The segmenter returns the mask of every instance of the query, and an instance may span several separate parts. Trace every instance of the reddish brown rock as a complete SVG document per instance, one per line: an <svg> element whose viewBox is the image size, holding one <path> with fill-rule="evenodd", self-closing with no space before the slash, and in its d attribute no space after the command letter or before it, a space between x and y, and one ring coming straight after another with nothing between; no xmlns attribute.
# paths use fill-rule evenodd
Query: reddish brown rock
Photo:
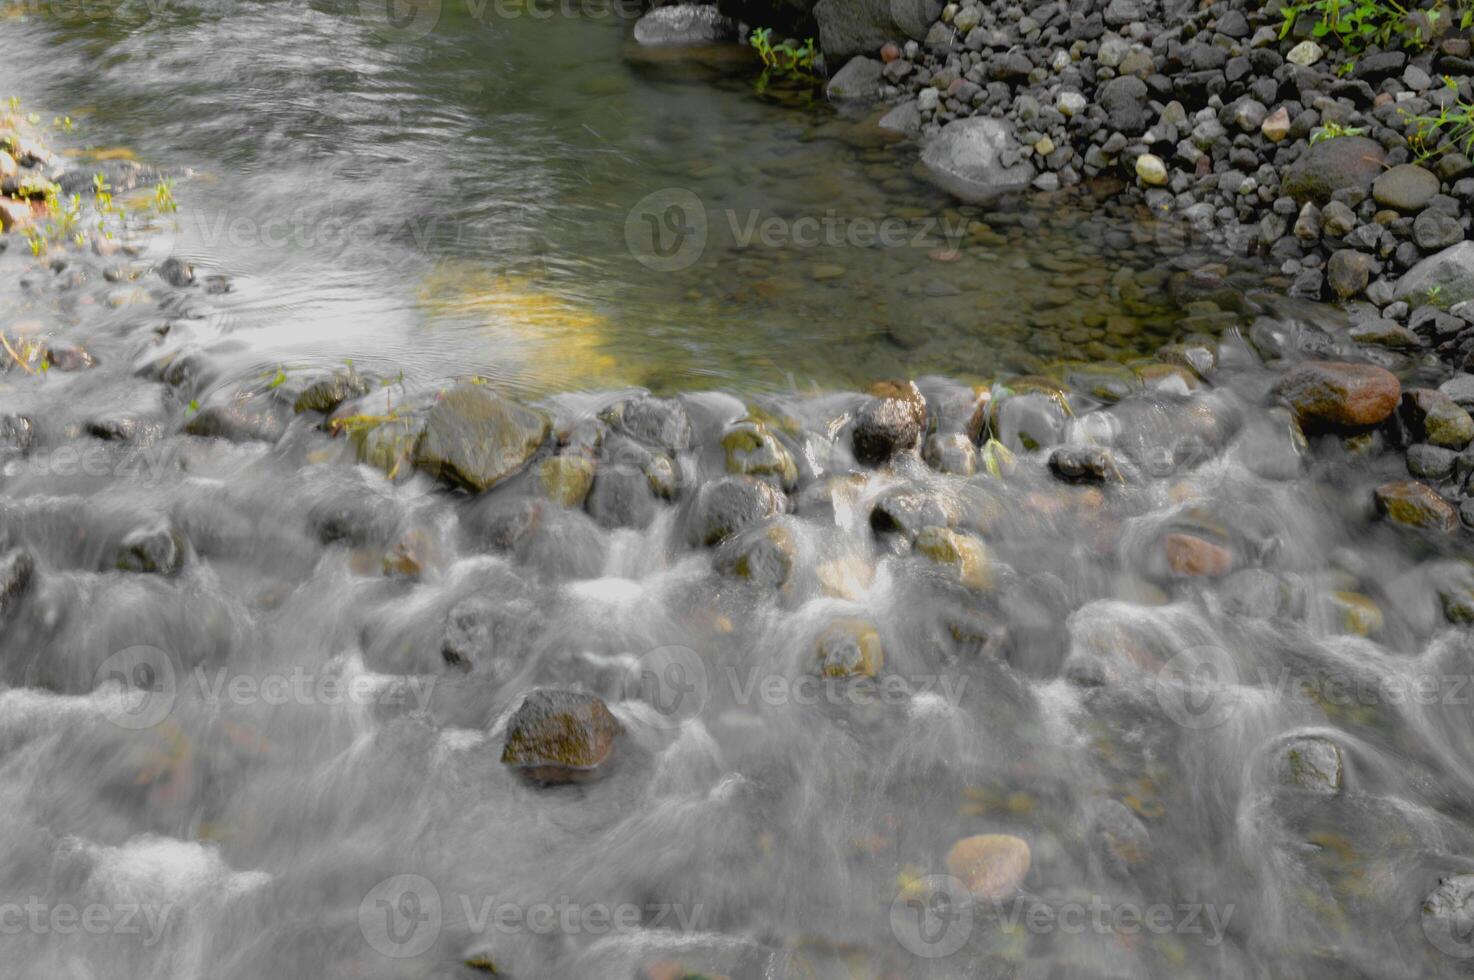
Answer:
<svg viewBox="0 0 1474 980"><path fill-rule="evenodd" d="M1031 852L1027 842L1015 836L1000 834L985 834L965 838L956 842L946 856L946 865L949 873L961 880L973 895L988 900L1004 900L1015 892L1026 876L1031 864Z"/></svg>
<svg viewBox="0 0 1474 980"><path fill-rule="evenodd" d="M1454 508L1429 486L1419 481L1394 481L1378 487L1374 492L1378 512L1394 523L1415 528L1452 532L1458 525L1458 518Z"/></svg>
<svg viewBox="0 0 1474 980"><path fill-rule="evenodd" d="M1174 575L1185 577L1220 577L1229 573L1233 567L1233 554L1229 549L1196 536L1182 533L1172 533L1165 538L1164 547L1168 567Z"/></svg>
<svg viewBox="0 0 1474 980"><path fill-rule="evenodd" d="M1401 393L1400 381L1390 372L1374 365L1333 362L1311 362L1298 366L1285 375L1275 387L1275 394L1295 412L1302 424L1315 424L1345 427L1364 427L1378 424L1388 417L1398 405Z"/></svg>
<svg viewBox="0 0 1474 980"><path fill-rule="evenodd" d="M532 781L540 783L585 782L595 777L612 752L614 740L624 730L602 700L592 695L557 689L536 689L528 693L509 721L501 761Z"/></svg>

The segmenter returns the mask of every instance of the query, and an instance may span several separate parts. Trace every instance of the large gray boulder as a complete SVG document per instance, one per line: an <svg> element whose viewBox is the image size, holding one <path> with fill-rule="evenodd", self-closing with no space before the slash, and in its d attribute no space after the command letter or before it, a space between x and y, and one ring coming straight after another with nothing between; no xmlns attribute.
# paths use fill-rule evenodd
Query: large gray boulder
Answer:
<svg viewBox="0 0 1474 980"><path fill-rule="evenodd" d="M1446 309L1461 302L1474 300L1474 241L1463 241L1420 261L1401 277L1395 289L1395 298L1406 302L1413 307L1432 305Z"/></svg>
<svg viewBox="0 0 1474 980"><path fill-rule="evenodd" d="M634 38L640 44L646 46L689 45L709 44L734 38L736 33L735 24L718 10L715 4L659 6L644 15L635 23Z"/></svg>
<svg viewBox="0 0 1474 980"><path fill-rule="evenodd" d="M1033 165L1020 160L1022 148L1007 123L990 118L972 117L951 122L925 143L920 157L929 176L938 186L967 201L986 201L1005 192L1024 189L1034 177Z"/></svg>
<svg viewBox="0 0 1474 980"><path fill-rule="evenodd" d="M942 0L821 0L813 7L813 15L818 24L820 48L831 64L857 54L874 55L887 41L922 40L939 16L943 6Z"/></svg>

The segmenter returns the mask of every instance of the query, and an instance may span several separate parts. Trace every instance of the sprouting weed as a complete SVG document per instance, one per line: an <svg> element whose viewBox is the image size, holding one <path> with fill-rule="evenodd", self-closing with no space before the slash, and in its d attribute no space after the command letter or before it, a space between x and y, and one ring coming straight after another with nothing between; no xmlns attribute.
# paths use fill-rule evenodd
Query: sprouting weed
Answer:
<svg viewBox="0 0 1474 980"><path fill-rule="evenodd" d="M1408 141L1421 161L1443 153L1456 150L1467 155L1474 153L1474 103L1455 101L1442 107L1434 114L1411 115L1404 112L1404 118L1415 128ZM1457 82L1445 75L1445 86L1457 91Z"/></svg>
<svg viewBox="0 0 1474 980"><path fill-rule="evenodd" d="M1324 125L1315 129L1310 136L1309 141L1312 145L1332 139L1344 137L1365 135L1366 128L1356 127L1349 127L1333 122L1329 122Z"/></svg>
<svg viewBox="0 0 1474 980"><path fill-rule="evenodd" d="M994 438L989 438L979 451L979 455L985 469L990 475L997 479L1002 479L1005 473L1011 471L1015 464L1015 455L1005 445Z"/></svg>

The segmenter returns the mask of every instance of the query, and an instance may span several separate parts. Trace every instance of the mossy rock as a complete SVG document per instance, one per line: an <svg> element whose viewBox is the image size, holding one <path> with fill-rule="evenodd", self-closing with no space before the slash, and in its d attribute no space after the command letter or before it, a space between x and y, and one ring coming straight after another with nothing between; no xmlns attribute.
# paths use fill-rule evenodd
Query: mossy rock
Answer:
<svg viewBox="0 0 1474 980"><path fill-rule="evenodd" d="M535 689L527 694L509 721L501 759L502 763L514 768L531 781L542 783L582 782L592 778L612 754L615 738L624 731L602 700L592 695L559 689Z"/></svg>

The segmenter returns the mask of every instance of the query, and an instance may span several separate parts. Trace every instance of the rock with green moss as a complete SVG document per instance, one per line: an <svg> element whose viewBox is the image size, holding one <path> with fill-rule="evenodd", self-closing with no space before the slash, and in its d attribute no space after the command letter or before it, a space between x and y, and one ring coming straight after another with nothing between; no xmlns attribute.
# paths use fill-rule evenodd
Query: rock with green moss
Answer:
<svg viewBox="0 0 1474 980"><path fill-rule="evenodd" d="M540 688L527 694L508 722L501 761L531 781L544 784L583 782L596 777L609 760L617 737L624 731L602 700L592 695L568 690Z"/></svg>
<svg viewBox="0 0 1474 980"><path fill-rule="evenodd" d="M1282 785L1306 792L1329 796L1339 794L1344 786L1344 766L1341 750L1331 739L1317 735L1293 735L1278 741L1270 747L1270 764L1275 779Z"/></svg>
<svg viewBox="0 0 1474 980"><path fill-rule="evenodd" d="M546 498L565 507L574 508L582 507L590 492L595 476L596 465L593 459L580 453L572 453L549 457L542 462L537 469L540 490Z"/></svg>
<svg viewBox="0 0 1474 980"><path fill-rule="evenodd" d="M726 468L729 473L771 480L790 492L798 485L798 469L793 456L764 423L754 419L745 419L735 424L724 433L721 442L726 457Z"/></svg>
<svg viewBox="0 0 1474 980"><path fill-rule="evenodd" d="M357 420L349 420L346 429L359 461L381 470L391 477L406 475L412 469L415 449L424 427L418 419L389 417L370 419L361 417Z"/></svg>
<svg viewBox="0 0 1474 980"><path fill-rule="evenodd" d="M858 618L840 618L830 623L818 637L816 651L820 672L823 676L839 678L856 677L875 677L884 666L884 653L879 633L871 623Z"/></svg>
<svg viewBox="0 0 1474 980"><path fill-rule="evenodd" d="M919 532L914 543L916 552L944 570L962 584L977 591L984 591L992 586L993 578L985 546L974 537L941 526L926 526Z"/></svg>
<svg viewBox="0 0 1474 980"><path fill-rule="evenodd" d="M484 385L465 384L443 393L429 412L415 451L415 466L442 481L477 492L488 490L521 471L547 438L551 425L546 415L499 394Z"/></svg>
<svg viewBox="0 0 1474 980"><path fill-rule="evenodd" d="M1451 533L1459 524L1455 509L1432 488L1420 481L1392 481L1376 488L1374 495L1377 511L1390 521L1406 527Z"/></svg>
<svg viewBox="0 0 1474 980"><path fill-rule="evenodd" d="M1403 393L1400 409L1400 415L1413 440L1452 450L1463 450L1474 438L1474 420L1469 413L1446 394L1430 388L1414 388Z"/></svg>

